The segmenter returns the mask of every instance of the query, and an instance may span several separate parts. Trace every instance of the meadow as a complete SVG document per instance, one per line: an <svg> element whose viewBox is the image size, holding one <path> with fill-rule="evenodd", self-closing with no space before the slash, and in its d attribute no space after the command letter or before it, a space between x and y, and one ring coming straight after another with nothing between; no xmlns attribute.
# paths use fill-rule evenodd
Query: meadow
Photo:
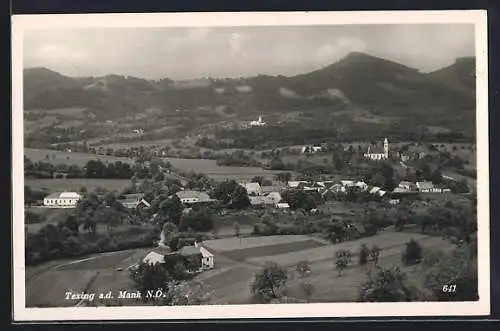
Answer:
<svg viewBox="0 0 500 331"><path fill-rule="evenodd" d="M85 153L80 153L60 151L52 150L24 148L24 155L29 158L33 162L46 162L58 165L58 164L75 165L82 167L85 166L88 161L93 160L99 160L103 162L114 162L118 161L125 162L130 164L134 164L134 159L130 158L122 157L108 156Z"/></svg>
<svg viewBox="0 0 500 331"><path fill-rule="evenodd" d="M215 160L203 159L193 159L171 158L162 158L166 161L170 162L174 168L181 169L185 171L192 171L198 173L202 173L216 180L222 180L227 178L232 179L249 180L256 176L262 176L270 179L282 171L277 171L267 170L257 167L241 167L221 166L217 165Z"/></svg>
<svg viewBox="0 0 500 331"><path fill-rule="evenodd" d="M116 297L119 290L131 289L133 283L126 268L131 265L138 262L147 252L147 249L136 249L130 250L99 254L75 260L50 261L41 265L26 268L26 274L32 274L26 281L26 307L42 307L46 306L57 307L74 306L77 302L64 299L64 295L66 291L80 292L84 290L95 293L113 291ZM45 271L43 271L44 264L48 266ZM117 271L120 267L123 271ZM36 275L33 271L37 271Z"/></svg>
<svg viewBox="0 0 500 331"><path fill-rule="evenodd" d="M221 166L217 165L215 160L203 159L164 158L162 159L171 163L173 167L185 171L192 171L198 173L202 173L217 180L230 179L249 180L256 176L263 176L270 179L282 171L267 170L257 167L239 167ZM55 164L62 164L84 166L90 160L100 160L105 163L119 161L133 164L135 159L123 157L107 156L92 154L67 152L51 150L24 148L24 153L32 162L36 162L40 161Z"/></svg>
<svg viewBox="0 0 500 331"><path fill-rule="evenodd" d="M196 277L215 293L214 302L220 304L247 304L252 302L250 287L253 277L267 261L274 261L288 268L290 278L287 286L288 296L299 299L305 298L300 286L301 281L296 274L295 267L298 262L305 260L310 261L311 271L304 280L314 284L314 292L311 298L312 302L330 302L355 301L361 284L366 280L366 268L357 266L356 255L361 244L378 245L381 249L379 264L383 266L401 265L400 256L405 243L411 239L419 241L425 249L436 247L445 250L450 249L450 245L441 238L409 233L386 231L375 236L333 245L306 235L216 239L204 242L205 246L215 254L215 269L207 271ZM37 266L27 268L26 273L32 275L26 282L27 307L42 306L62 307L77 304L64 299L64 291L71 290L76 292L84 290L98 293L112 291L116 297L118 291L124 289L133 290L133 283L126 268L136 263L152 249L146 248L99 254L85 258L60 261L59 265L53 261ZM335 252L341 249L350 249L354 256L352 265L339 277L334 265ZM408 273L411 281L420 282L422 273L416 267L402 267L403 271ZM115 299L106 301L108 305L143 305L135 299L119 301Z"/></svg>
<svg viewBox="0 0 500 331"><path fill-rule="evenodd" d="M420 282L422 273L412 267L402 267L400 260L405 243L412 239L419 241L425 249L437 247L446 250L452 246L441 238L410 233L387 231L368 238L364 238L335 245L317 242L317 247L308 247L308 242L317 239L306 236L280 236L243 238L240 242L237 238L208 241L204 243L208 248L215 252L215 259L216 269L206 272L200 276L205 284L215 291L215 301L230 304L245 304L252 303L250 288L253 277L267 261L273 261L288 268L290 277L287 287L287 296L298 299L306 299L299 284L303 281L296 275L295 267L299 261L309 260L311 271L304 279L314 285L314 293L310 299L314 302L351 302L356 301L360 285L367 279L366 269L356 266L357 260L355 255L351 266L346 269L343 276L338 277L334 262L335 252L341 249L349 249L354 255L358 253L361 244L365 243L370 247L376 244L381 250L379 263L382 267L396 265L401 267L403 271L408 273L411 282ZM291 244L296 246L293 252L282 253L281 246L287 246ZM238 262L232 258L233 252L238 252ZM267 255L261 256L263 251L267 251Z"/></svg>

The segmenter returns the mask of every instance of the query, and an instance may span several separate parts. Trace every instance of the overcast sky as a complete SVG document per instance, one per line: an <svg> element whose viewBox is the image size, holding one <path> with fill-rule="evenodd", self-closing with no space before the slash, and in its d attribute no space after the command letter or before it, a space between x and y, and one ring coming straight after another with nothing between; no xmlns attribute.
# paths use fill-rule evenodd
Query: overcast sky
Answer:
<svg viewBox="0 0 500 331"><path fill-rule="evenodd" d="M358 51L385 58L425 71L431 71L452 64L457 57L474 56L474 25L441 24L427 25L353 25L331 26L257 27L177 28L119 28L64 30L42 30L26 34L24 41L24 67L46 67L69 76L100 76L112 73L154 79L168 77L174 79L187 79L205 77L235 77L262 74L275 74L292 75L313 70L337 61L351 51Z"/></svg>

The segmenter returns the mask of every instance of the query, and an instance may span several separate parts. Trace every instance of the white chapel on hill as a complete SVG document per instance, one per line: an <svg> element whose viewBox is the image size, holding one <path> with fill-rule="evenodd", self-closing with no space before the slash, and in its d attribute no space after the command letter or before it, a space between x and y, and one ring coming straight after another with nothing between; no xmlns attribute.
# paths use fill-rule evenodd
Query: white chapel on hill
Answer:
<svg viewBox="0 0 500 331"><path fill-rule="evenodd" d="M378 145L370 146L369 146L367 151L364 155L364 157L373 160L387 160L389 156L389 144L387 138L384 139L384 141L382 150Z"/></svg>

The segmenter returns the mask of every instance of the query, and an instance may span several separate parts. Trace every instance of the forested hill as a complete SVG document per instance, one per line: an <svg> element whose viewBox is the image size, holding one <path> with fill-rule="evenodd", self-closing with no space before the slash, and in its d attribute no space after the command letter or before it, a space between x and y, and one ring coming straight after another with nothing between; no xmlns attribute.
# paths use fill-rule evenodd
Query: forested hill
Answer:
<svg viewBox="0 0 500 331"><path fill-rule="evenodd" d="M475 58L460 58L452 65L431 73L422 73L417 70L392 61L361 53L351 53L338 62L311 72L291 77L262 75L238 79L213 79L209 78L187 81L174 81L168 78L156 81L115 75L75 78L65 76L45 68L32 68L24 70L24 109L55 109L77 106L86 108L102 119L115 118L138 113L150 107L158 108L166 112L201 107L231 106L237 114L244 115L282 111L307 110L319 108L335 110L362 107L377 115L416 118L430 125L441 125L453 128L454 123L468 121L475 117Z"/></svg>

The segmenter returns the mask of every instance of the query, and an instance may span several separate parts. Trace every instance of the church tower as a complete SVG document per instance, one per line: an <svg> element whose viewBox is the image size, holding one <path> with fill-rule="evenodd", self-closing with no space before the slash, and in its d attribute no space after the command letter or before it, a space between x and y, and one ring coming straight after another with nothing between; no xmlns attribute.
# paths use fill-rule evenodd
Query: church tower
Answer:
<svg viewBox="0 0 500 331"><path fill-rule="evenodd" d="M387 138L385 138L384 143L384 155L385 159L388 159L389 155L389 144Z"/></svg>

